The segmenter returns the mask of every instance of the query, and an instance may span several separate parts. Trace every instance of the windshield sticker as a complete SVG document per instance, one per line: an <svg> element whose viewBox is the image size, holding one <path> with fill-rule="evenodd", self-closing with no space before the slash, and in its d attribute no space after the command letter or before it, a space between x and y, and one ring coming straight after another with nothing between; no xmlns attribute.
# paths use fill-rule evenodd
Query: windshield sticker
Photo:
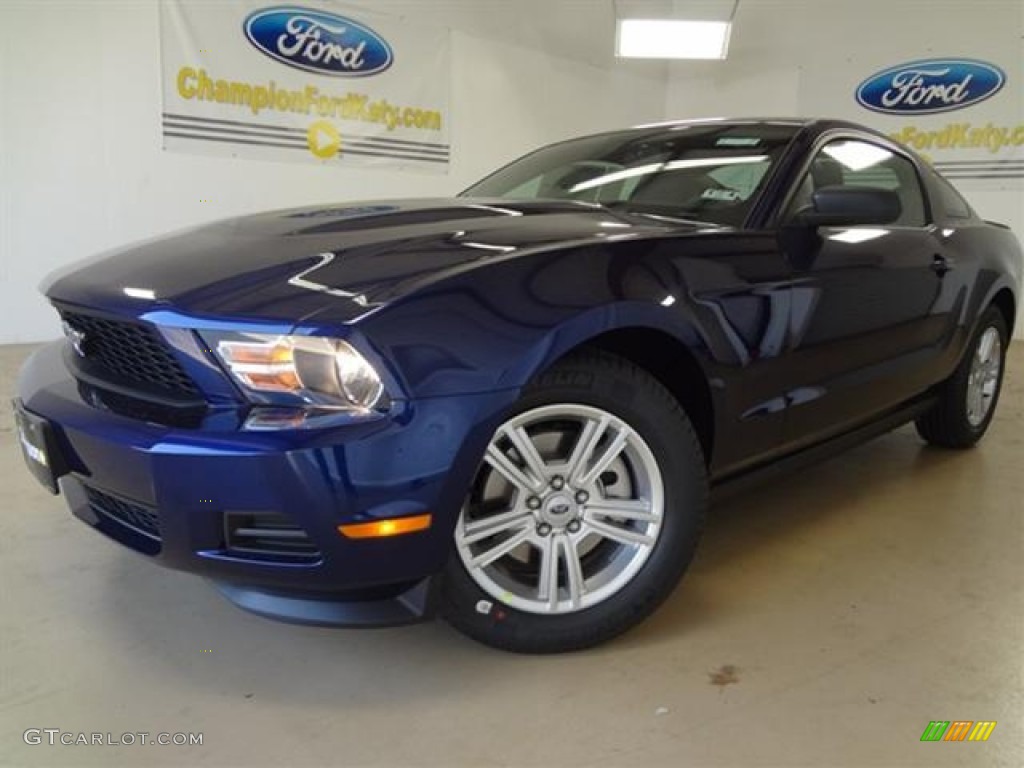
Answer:
<svg viewBox="0 0 1024 768"><path fill-rule="evenodd" d="M739 193L732 189L712 188L706 188L701 196L704 199L722 201L735 201L740 199Z"/></svg>
<svg viewBox="0 0 1024 768"><path fill-rule="evenodd" d="M759 145L761 141L759 138L753 137L730 137L722 137L716 140L716 146L751 147Z"/></svg>

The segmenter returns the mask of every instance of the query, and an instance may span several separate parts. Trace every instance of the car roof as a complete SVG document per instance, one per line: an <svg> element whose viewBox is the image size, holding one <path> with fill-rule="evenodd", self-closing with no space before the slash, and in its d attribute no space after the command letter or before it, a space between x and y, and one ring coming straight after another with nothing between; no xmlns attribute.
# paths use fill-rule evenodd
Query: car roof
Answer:
<svg viewBox="0 0 1024 768"><path fill-rule="evenodd" d="M655 128L666 128L713 124L726 126L737 125L763 125L786 126L796 128L815 128L821 130L836 128L843 128L861 130L873 133L872 129L851 121L833 118L811 117L737 117L733 118L717 117L706 117L701 118L670 120L633 126L631 130L645 130Z"/></svg>

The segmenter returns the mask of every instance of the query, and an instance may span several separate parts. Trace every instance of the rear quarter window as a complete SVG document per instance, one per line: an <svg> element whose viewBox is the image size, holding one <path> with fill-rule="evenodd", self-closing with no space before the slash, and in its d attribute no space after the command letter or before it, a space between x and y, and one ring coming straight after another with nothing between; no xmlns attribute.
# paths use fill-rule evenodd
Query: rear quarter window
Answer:
<svg viewBox="0 0 1024 768"><path fill-rule="evenodd" d="M931 177L938 194L938 206L948 218L959 219L970 219L973 215L972 210L967 202L953 186L950 182L936 172L932 171Z"/></svg>

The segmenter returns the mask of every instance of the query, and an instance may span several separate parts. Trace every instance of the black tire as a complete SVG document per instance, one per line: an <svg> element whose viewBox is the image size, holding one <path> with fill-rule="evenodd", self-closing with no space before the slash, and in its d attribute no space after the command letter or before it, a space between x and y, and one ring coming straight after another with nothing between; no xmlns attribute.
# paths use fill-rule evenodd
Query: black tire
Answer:
<svg viewBox="0 0 1024 768"><path fill-rule="evenodd" d="M662 484L664 501L659 533L638 571L622 579L624 586L597 604L564 613L542 614L518 609L485 591L469 572L456 546L444 574L441 603L442 616L461 632L488 646L521 653L560 653L594 646L621 634L648 616L671 594L692 559L702 529L707 502L707 474L702 449L688 417L673 396L651 375L622 358L596 350L574 353L528 384L508 420L544 406L571 404L603 410L620 419L644 441L655 459ZM564 575L564 570L554 577L557 584Z"/></svg>
<svg viewBox="0 0 1024 768"><path fill-rule="evenodd" d="M930 444L951 449L965 449L974 446L987 431L996 409L1002 386L1008 337L1007 323L1002 313L997 307L991 306L984 313L953 376L942 385L940 399L936 406L915 421L915 425L920 436ZM998 335L1000 344L998 377L991 403L983 419L974 424L968 415L968 395L973 364L982 339L992 328Z"/></svg>

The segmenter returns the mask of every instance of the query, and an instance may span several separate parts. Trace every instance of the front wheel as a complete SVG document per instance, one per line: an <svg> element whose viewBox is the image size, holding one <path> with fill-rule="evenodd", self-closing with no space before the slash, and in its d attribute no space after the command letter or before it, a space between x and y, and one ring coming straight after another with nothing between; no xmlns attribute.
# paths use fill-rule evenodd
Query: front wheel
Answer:
<svg viewBox="0 0 1024 768"><path fill-rule="evenodd" d="M916 421L917 432L928 442L943 447L963 449L973 446L984 435L993 417L1001 390L1008 334L1006 321L997 307L990 307L982 316L966 354L954 374L943 386L939 403Z"/></svg>
<svg viewBox="0 0 1024 768"><path fill-rule="evenodd" d="M514 411L495 432L466 499L455 529L455 550L445 574L443 612L452 625L485 644L519 652L560 652L596 645L628 629L649 614L670 594L692 557L706 507L707 483L702 451L687 416L667 390L650 375L622 359L597 351L571 356L527 386Z"/></svg>

